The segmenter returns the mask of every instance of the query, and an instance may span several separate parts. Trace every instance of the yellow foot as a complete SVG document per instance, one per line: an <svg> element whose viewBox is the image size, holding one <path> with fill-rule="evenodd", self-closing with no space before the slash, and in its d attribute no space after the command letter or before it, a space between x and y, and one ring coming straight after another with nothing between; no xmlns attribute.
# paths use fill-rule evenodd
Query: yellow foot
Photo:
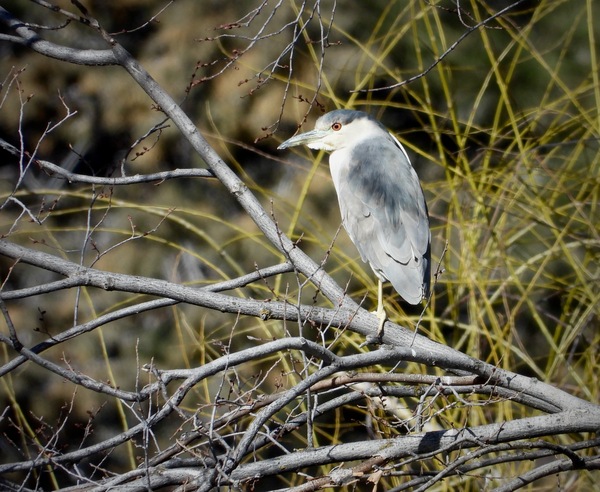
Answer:
<svg viewBox="0 0 600 492"><path fill-rule="evenodd" d="M387 314L383 306L384 305L379 305L377 310L375 313L379 321L378 329L377 333L377 337L381 337L381 336L383 332L384 325L388 318L387 319Z"/></svg>
<svg viewBox="0 0 600 492"><path fill-rule="evenodd" d="M382 288L383 290L381 279L378 282L378 305L376 313L375 313L379 320L379 324L378 328L377 337L380 338L383 332L384 325L387 319L387 315L385 309L383 305L383 293Z"/></svg>

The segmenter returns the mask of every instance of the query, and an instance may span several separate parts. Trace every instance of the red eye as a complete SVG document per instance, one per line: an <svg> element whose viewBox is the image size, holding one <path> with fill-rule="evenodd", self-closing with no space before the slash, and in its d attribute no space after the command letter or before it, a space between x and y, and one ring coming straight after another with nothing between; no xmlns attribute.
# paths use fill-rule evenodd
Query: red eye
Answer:
<svg viewBox="0 0 600 492"><path fill-rule="evenodd" d="M342 128L342 124L338 122L336 122L331 126L332 130L337 131L338 131Z"/></svg>

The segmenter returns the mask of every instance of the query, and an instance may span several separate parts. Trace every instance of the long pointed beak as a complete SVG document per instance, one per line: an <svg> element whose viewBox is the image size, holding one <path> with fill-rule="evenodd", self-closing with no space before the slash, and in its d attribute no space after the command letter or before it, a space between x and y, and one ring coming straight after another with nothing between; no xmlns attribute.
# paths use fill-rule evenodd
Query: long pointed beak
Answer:
<svg viewBox="0 0 600 492"><path fill-rule="evenodd" d="M315 129L295 136L285 141L278 146L278 150L280 150L295 146L302 145L306 145L310 148L321 148L313 145L318 142L325 137L328 133L327 131L319 130Z"/></svg>

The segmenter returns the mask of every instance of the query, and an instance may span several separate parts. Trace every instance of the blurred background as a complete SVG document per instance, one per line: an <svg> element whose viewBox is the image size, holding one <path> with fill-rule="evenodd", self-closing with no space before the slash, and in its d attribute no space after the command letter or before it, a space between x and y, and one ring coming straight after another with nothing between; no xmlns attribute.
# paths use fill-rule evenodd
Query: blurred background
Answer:
<svg viewBox="0 0 600 492"><path fill-rule="evenodd" d="M362 109L379 118L404 144L421 179L430 210L435 290L420 325L420 333L498 366L547 381L588 400L598 402L599 341L600 179L600 92L597 46L600 35L597 7L592 0L525 1L478 29L474 27L509 3L473 0L466 2L405 0L373 2L248 2L123 0L83 2L104 28L115 36L181 105L218 152L253 191L282 229L344 286L351 297L371 310L376 300L376 280L340 226L338 206L325 155L304 149L278 152L275 147L301 127L305 132L323 112L338 108ZM119 187L82 185L51 177L34 165L20 173L26 161L0 149L0 233L21 244L33 246L87 266L198 286L229 279L284 260L216 179L186 179ZM98 176L134 175L181 168L206 167L180 134L121 68L70 65L38 55L28 48L0 40L0 139L76 173ZM232 320L229 315L180 305L115 322L44 355L129 388L137 378L136 367L150 361L163 367L194 367L221 355L224 341L238 348L252 343L247 336L264 339L298 333L298 325L255 319ZM83 290L62 292L6 303L23 342L30 346L78 324L142 299L120 293ZM1 404L21 425L35 415L53 421L60 418L60 407L73 399L73 388L28 363L2 379ZM31 2L5 1L4 7L23 21L52 28L38 31L44 38L70 47L104 49L105 43L96 31ZM291 273L241 290L236 295L330 305L310 286ZM104 408L97 394L80 393L70 427L84 442L83 429L91 416L128 426L124 410ZM53 275L0 258L3 289L14 290L56 279ZM413 329L422 309L405 305L388 286L385 292L390 318ZM342 354L359 347L361 336L348 334L332 346ZM287 369L273 359L272 387L281 387ZM515 409L507 406L480 420L508 418ZM191 409L209 397L209 387L188 402ZM41 223L35 222L11 196L18 198ZM2 346L3 364L16 355ZM14 456L7 438L0 449ZM426 71L426 75L404 85L397 85ZM56 3L75 13L69 1ZM250 368L254 376L266 368Z"/></svg>

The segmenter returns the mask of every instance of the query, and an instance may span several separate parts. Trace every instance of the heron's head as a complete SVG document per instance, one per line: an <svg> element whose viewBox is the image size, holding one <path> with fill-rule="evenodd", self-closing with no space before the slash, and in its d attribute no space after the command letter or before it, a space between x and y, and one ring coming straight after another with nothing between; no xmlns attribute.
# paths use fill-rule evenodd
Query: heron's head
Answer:
<svg viewBox="0 0 600 492"><path fill-rule="evenodd" d="M283 149L300 145L305 145L312 149L330 151L339 150L354 144L358 141L381 132L387 134L385 128L376 120L364 112L352 110L335 110L322 116L316 121L315 128L311 131L294 136L281 144L277 149Z"/></svg>

